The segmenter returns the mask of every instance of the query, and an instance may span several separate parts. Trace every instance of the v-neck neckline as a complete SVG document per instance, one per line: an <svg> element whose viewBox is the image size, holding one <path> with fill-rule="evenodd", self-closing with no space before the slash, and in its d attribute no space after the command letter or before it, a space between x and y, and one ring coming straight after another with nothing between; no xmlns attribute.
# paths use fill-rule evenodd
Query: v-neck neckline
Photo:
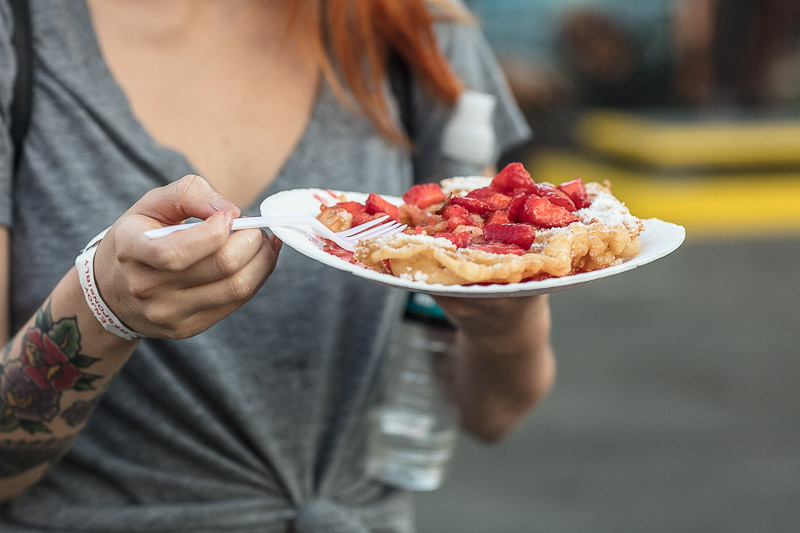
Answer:
<svg viewBox="0 0 800 533"><path fill-rule="evenodd" d="M137 146L144 146L151 157L164 157L171 160L172 164L164 166L184 169L183 174L201 174L191 160L181 151L159 142L149 131L133 111L129 98L109 67L100 44L87 0L80 0L83 29L89 37L87 41L90 47L88 56L95 64L95 71L99 77L92 82L103 86L111 104L124 113L114 113L125 120L127 132L136 137ZM298 186L298 183L291 183L287 171L306 148L308 136L318 117L325 96L326 84L323 77L320 73L315 92L314 99L303 129L291 151L280 166L272 180L262 188L255 198L251 199L248 204L239 206L244 214L258 214L258 209L264 198L275 191ZM159 173L161 179L159 185L164 185L182 176L170 176ZM152 165L159 172L161 166L156 163Z"/></svg>

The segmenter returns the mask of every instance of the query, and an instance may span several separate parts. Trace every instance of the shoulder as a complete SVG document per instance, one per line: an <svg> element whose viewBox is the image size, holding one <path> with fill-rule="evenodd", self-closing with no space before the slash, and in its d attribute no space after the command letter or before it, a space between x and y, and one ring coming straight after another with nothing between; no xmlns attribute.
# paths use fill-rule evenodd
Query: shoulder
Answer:
<svg viewBox="0 0 800 533"><path fill-rule="evenodd" d="M443 16L435 25L434 30L439 47L456 73L469 87L473 80L477 81L484 76L488 75L492 77L502 76L494 54L477 20L467 10L460 1L447 1L447 5L453 6L452 15Z"/></svg>
<svg viewBox="0 0 800 533"><path fill-rule="evenodd" d="M449 0L432 3L455 9L455 16L448 15L440 17L434 28L437 44L465 88L495 96L496 102L493 124L497 141L495 159L504 151L530 137L530 130L510 90L503 72L477 21L467 12L461 1ZM450 117L451 109L430 97L421 83L415 85L414 134L414 143L421 148L415 160L415 167L418 181L431 181L455 175L476 174L481 169L455 167L442 156L439 149L443 128Z"/></svg>
<svg viewBox="0 0 800 533"><path fill-rule="evenodd" d="M440 46L445 52L454 50L454 45L460 41L473 39L481 33L477 19L462 2L455 0L442 0L429 3L431 12L435 21L434 30Z"/></svg>

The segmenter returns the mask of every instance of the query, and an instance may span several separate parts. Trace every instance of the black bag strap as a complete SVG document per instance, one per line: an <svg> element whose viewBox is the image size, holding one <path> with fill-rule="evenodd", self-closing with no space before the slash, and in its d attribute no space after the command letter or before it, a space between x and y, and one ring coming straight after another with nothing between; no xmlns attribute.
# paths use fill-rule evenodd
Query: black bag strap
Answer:
<svg viewBox="0 0 800 533"><path fill-rule="evenodd" d="M15 176L20 161L31 115L33 70L33 41L31 33L31 20L28 0L9 0L10 5L14 19L13 44L17 60L18 68L14 86L13 100L11 106L11 122L10 131L15 150L14 157L14 172Z"/></svg>

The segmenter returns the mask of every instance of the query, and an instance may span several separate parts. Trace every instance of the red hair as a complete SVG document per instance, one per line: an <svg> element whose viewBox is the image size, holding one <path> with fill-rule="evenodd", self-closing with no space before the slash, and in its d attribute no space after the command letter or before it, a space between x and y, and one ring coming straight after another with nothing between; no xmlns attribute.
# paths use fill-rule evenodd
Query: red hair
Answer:
<svg viewBox="0 0 800 533"><path fill-rule="evenodd" d="M404 133L391 117L389 106L381 87L387 71L387 62L391 52L397 53L408 66L415 79L422 83L434 97L450 105L454 104L462 89L461 83L438 46L433 29L434 22L444 19L468 23L471 19L466 11L458 10L451 4L441 0L306 0L296 2L295 7L305 6L313 10L312 18L318 25L315 34L314 45L322 72L341 100L347 103L348 99L341 87L344 81L357 106L379 131L389 138L402 143L408 142ZM334 64L343 79L338 79Z"/></svg>

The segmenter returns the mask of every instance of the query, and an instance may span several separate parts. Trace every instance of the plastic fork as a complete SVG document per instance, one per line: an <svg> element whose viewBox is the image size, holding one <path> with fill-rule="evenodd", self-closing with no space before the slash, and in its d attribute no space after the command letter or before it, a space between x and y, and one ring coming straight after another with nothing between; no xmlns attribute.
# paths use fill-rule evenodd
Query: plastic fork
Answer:
<svg viewBox="0 0 800 533"><path fill-rule="evenodd" d="M407 225L394 221L387 221L388 215L377 218L341 232L334 232L314 217L307 215L273 215L269 216L245 217L234 219L231 230L272 227L291 226L309 226L321 237L332 241L342 248L348 251L353 251L356 243L362 239L383 236L388 236L403 231ZM160 238L177 231L189 229L201 223L195 222L163 227L146 231L145 235L151 239Z"/></svg>

